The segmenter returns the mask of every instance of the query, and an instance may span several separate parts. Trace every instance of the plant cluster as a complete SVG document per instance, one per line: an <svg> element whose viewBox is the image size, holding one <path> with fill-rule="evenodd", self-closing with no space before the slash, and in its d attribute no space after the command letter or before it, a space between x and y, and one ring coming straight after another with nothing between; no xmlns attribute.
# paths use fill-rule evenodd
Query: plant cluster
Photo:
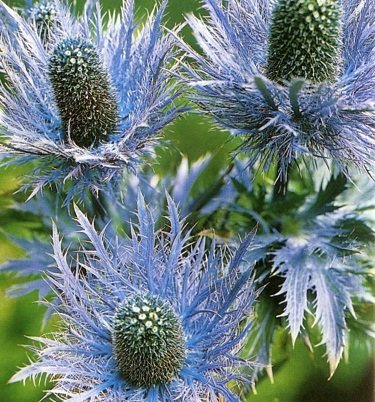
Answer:
<svg viewBox="0 0 375 402"><path fill-rule="evenodd" d="M15 272L22 283L8 289L13 297L37 290L40 301L46 306L46 323L53 313L60 325L50 334L33 338L31 362L12 377L11 383L45 375L52 381L46 395L60 400L117 402L124 401L245 401L265 372L272 376L273 348L280 333L287 337L286 345L301 340L312 350L318 339L325 348L331 377L334 373L352 336L372 337L369 313L373 301L371 290L375 234L373 219L375 148L375 23L371 11L371 0L278 0L274 2L247 0L201 0L207 12L206 18L186 17L200 50L183 40L180 27L168 30L162 26L167 0L163 0L142 24L136 20L133 0L125 0L119 13L102 14L99 0L87 0L81 14L60 0L29 1L23 10L13 9L0 0L1 71L0 161L3 166L22 165L25 193L4 194L0 217L7 237L25 251L24 257L11 259L0 266L2 272ZM158 154L173 147L160 135L165 126L195 108L202 115L210 116L218 128L228 130L236 143L235 152L217 168L215 155L206 155L193 162L186 157L167 159L168 172L158 169Z"/></svg>

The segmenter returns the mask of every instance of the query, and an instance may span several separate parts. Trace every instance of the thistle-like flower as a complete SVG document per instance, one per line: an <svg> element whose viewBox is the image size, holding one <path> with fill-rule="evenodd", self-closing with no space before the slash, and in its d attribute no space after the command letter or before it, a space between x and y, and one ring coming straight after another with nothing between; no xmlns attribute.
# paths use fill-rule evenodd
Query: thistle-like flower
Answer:
<svg viewBox="0 0 375 402"><path fill-rule="evenodd" d="M11 381L22 380L42 374L50 375L56 386L48 393L64 400L86 401L90 400L111 402L127 400L142 401L217 401L221 397L229 401L239 400L228 387L228 381L243 381L245 372L253 366L236 355L244 344L252 322L249 316L256 294L253 290L251 270L243 265L243 255L250 242L248 237L231 259L227 253L216 249L214 243L208 253L203 238L193 243L189 234L183 235L175 204L169 199L170 232L156 232L153 218L141 196L138 205L138 224L133 225L130 238L119 238L107 233L98 233L86 217L76 208L77 220L88 239L74 267L69 265L56 230L53 235L54 257L59 272L49 275L60 301L57 311L69 331L56 333L52 339L36 338L42 346L34 348L39 359L16 374Z"/></svg>
<svg viewBox="0 0 375 402"><path fill-rule="evenodd" d="M188 21L205 56L183 44L195 63L191 66L187 65L184 78L195 90L193 100L221 126L231 131L233 135L243 137L243 143L239 150L249 153L251 166L259 162L266 171L274 161L279 163L279 176L285 178L290 164L303 160L316 161L315 157L333 160L345 174L349 174L349 165L368 172L373 171L375 163L375 100L373 88L375 84L374 51L374 37L375 27L370 0L359 2L355 0L280 0L273 2L246 0L236 0L225 2L218 0L203 0L210 16L204 21L189 15Z"/></svg>
<svg viewBox="0 0 375 402"><path fill-rule="evenodd" d="M57 7L52 0L43 0L38 2L36 2L33 6L32 3L25 13L31 22L34 23L37 30L42 40L46 44L48 44L50 37L50 31L54 29L56 21Z"/></svg>
<svg viewBox="0 0 375 402"><path fill-rule="evenodd" d="M141 157L152 150L156 134L177 116L182 109L173 105L179 91L171 81L176 53L175 40L170 33L163 35L161 31L161 20L166 4L166 0L149 18L143 27L136 29L133 0L125 0L120 14L110 14L104 25L98 0L87 1L82 17L74 18L58 0L35 4L24 18L1 2L0 11L6 22L2 28L2 40L1 65L6 75L6 83L0 86L2 136L0 152L6 156L15 156L9 162L36 160L41 161L33 175L34 194L48 184L60 185L67 180L72 181L66 201L89 189L95 192L101 189L124 168L134 171ZM43 34L48 24L48 35Z"/></svg>

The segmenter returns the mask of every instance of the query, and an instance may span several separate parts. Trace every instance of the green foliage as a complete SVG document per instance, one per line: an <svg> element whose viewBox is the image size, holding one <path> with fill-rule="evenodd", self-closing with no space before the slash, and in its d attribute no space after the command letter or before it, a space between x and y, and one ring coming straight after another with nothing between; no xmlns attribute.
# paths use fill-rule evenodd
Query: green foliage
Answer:
<svg viewBox="0 0 375 402"><path fill-rule="evenodd" d="M112 337L114 351L118 369L123 377L129 384L137 386L148 386L169 383L178 373L182 366L185 356L185 342L181 322L168 304L159 298L151 295L136 295L123 303L116 313Z"/></svg>
<svg viewBox="0 0 375 402"><path fill-rule="evenodd" d="M348 347L350 351L349 356L349 364L340 364L334 377L328 382L327 378L323 351L314 355L306 348L302 341L298 340L293 349L283 333L279 332L275 336L273 352L274 363L273 370L274 375L271 379L265 378L256 385L257 394L249 393L247 402L268 402L272 401L289 402L315 402L319 401L330 402L334 401L347 402L369 402L373 401L372 387L368 382L372 378L371 362L367 359L368 351L364 344L359 344L357 340L353 340ZM314 339L317 343L319 339Z"/></svg>
<svg viewBox="0 0 375 402"><path fill-rule="evenodd" d="M0 358L0 400L3 402L34 402L43 399L43 390L49 387L48 383L44 382L34 385L31 383L26 387L22 384L8 384L9 379L15 372L15 368L27 362L28 358L22 345L28 342L24 334L31 336L39 336L41 329L43 317L45 313L45 308L35 303L36 294L32 294L16 299L10 299L4 296L4 292L7 287L15 283L14 277L6 277L1 274L0 281L0 341L1 345ZM0 236L0 256L11 256L10 250L8 251Z"/></svg>
<svg viewBox="0 0 375 402"><path fill-rule="evenodd" d="M340 66L341 32L341 8L339 0L279 0L273 11L269 42L267 69L267 76L271 79L277 81L289 80L293 78L304 78L315 83L320 83L326 81L333 81L338 73Z"/></svg>
<svg viewBox="0 0 375 402"><path fill-rule="evenodd" d="M54 50L49 62L49 73L56 101L61 117L65 139L72 139L78 146L85 147L94 146L111 134L116 127L118 110L117 102L110 84L108 75L93 45L86 41L78 38L68 38L60 42Z"/></svg>
<svg viewBox="0 0 375 402"><path fill-rule="evenodd" d="M342 174L340 174L335 177L333 175L330 180L327 184L325 188L321 187L314 200L312 204L304 214L304 217L313 217L334 211L338 207L334 205L337 197L344 192L347 188L347 178Z"/></svg>

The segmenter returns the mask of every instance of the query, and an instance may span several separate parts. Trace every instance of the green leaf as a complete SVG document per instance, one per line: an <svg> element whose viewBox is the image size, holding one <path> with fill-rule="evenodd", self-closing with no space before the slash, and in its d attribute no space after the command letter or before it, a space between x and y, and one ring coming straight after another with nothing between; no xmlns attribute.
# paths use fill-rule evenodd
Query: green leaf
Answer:
<svg viewBox="0 0 375 402"><path fill-rule="evenodd" d="M330 180L327 184L325 188L321 187L314 201L310 207L301 215L304 217L312 217L325 214L333 211L338 208L334 204L337 197L344 192L347 188L347 178L342 174L340 174L335 177L333 175Z"/></svg>
<svg viewBox="0 0 375 402"><path fill-rule="evenodd" d="M301 115L299 107L298 96L298 95L300 91L303 87L305 82L303 81L305 80L295 80L289 88L289 93L290 103L294 113L296 117L297 117Z"/></svg>
<svg viewBox="0 0 375 402"><path fill-rule="evenodd" d="M344 231L348 233L348 242L350 243L353 241L355 241L367 244L374 244L375 240L375 234L373 229L367 224L364 221L353 216L341 219L337 223L337 227Z"/></svg>
<svg viewBox="0 0 375 402"><path fill-rule="evenodd" d="M261 93L263 97L270 107L276 110L278 109L276 104L273 98L272 94L267 87L264 81L260 76L254 78L254 82L257 88Z"/></svg>

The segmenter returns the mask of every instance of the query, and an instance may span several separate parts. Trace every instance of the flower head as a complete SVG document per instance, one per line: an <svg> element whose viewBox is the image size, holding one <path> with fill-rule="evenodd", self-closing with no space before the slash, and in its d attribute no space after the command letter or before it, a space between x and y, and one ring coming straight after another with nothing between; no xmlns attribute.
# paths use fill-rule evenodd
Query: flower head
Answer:
<svg viewBox="0 0 375 402"><path fill-rule="evenodd" d="M340 65L341 47L341 5L339 0L330 0L326 1L316 0L279 0L274 7L272 14L270 25L268 56L266 71L269 78L276 81L289 80L294 77L301 77L316 83L335 80Z"/></svg>
<svg viewBox="0 0 375 402"><path fill-rule="evenodd" d="M105 140L109 133L113 133L116 127L118 111L117 101L110 84L108 74L104 70L98 54L95 48L89 41L79 38L67 38L58 43L50 57L49 66L49 73L55 99L60 115L64 137L68 138L81 147L88 147L96 145Z"/></svg>
<svg viewBox="0 0 375 402"><path fill-rule="evenodd" d="M349 174L349 166L353 165L368 172L374 170L375 152L375 102L373 87L375 83L374 54L374 24L370 0L361 1L347 0L342 2L334 0L280 0L273 2L246 0L236 0L225 2L218 0L203 0L210 16L204 21L191 16L187 19L205 56L196 52L187 45L183 45L196 63L192 66L186 66L185 80L196 89L192 99L222 127L243 138L241 149L251 156L250 164L260 163L267 170L274 161L279 163L281 176L286 177L289 167L292 163L317 157L334 161L344 173Z"/></svg>
<svg viewBox="0 0 375 402"><path fill-rule="evenodd" d="M13 382L41 374L51 375L56 386L49 393L63 399L107 401L183 401L218 400L220 396L229 401L239 400L228 387L228 381L244 381L244 373L253 365L237 356L245 342L252 322L249 315L255 298L251 277L251 270L244 266L243 255L250 241L249 237L232 257L224 250L217 250L214 244L207 252L203 238L193 243L189 234L183 235L176 208L169 197L170 232L155 232L155 223L141 196L138 205L138 224L132 226L132 237L123 239L107 233L98 233L82 212L76 209L77 219L88 240L73 268L68 263L56 230L53 236L54 256L58 271L49 275L60 301L58 313L69 330L55 334L54 339L38 338L42 346L36 348L38 360L14 375Z"/></svg>
<svg viewBox="0 0 375 402"><path fill-rule="evenodd" d="M57 8L52 0L43 0L37 2L33 5L32 5L27 9L26 16L34 23L43 42L46 44L49 42L50 36L50 31L53 30L56 22Z"/></svg>
<svg viewBox="0 0 375 402"><path fill-rule="evenodd" d="M145 294L142 296L136 295L127 299L118 308L115 315L112 337L112 342L116 363L121 376L131 385L148 387L157 384L169 384L181 369L185 360L186 346L181 321L172 308L165 300L151 294Z"/></svg>
<svg viewBox="0 0 375 402"><path fill-rule="evenodd" d="M161 22L166 2L152 14L144 25L136 30L133 0L124 1L120 14L110 14L104 25L98 1L87 1L82 17L74 18L59 1L36 3L24 18L1 2L0 11L6 21L2 29L2 40L1 65L6 74L6 84L0 86L2 138L1 153L6 156L16 156L10 162L18 161L39 160L39 164L33 175L35 189L33 194L48 184L60 185L67 180L71 180L72 186L67 201L79 193L90 189L95 192L101 189L125 168L134 171L142 156L152 150L156 134L182 111L172 103L179 93L172 81L173 60L176 55L175 40L171 34L162 35ZM48 38L40 33L51 20L52 13L54 22L48 30Z"/></svg>

